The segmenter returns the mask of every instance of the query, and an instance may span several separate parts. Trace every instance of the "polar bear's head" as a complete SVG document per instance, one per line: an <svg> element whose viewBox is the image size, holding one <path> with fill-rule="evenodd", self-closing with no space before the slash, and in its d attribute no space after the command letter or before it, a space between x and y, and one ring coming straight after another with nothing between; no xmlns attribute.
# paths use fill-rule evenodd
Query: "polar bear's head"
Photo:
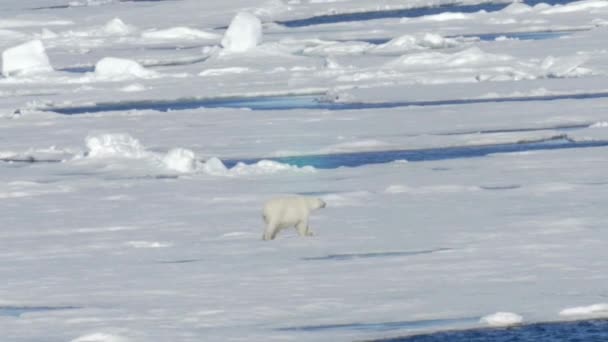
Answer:
<svg viewBox="0 0 608 342"><path fill-rule="evenodd" d="M310 209L313 210L323 208L327 207L326 206L326 202L318 198L308 198L308 204Z"/></svg>

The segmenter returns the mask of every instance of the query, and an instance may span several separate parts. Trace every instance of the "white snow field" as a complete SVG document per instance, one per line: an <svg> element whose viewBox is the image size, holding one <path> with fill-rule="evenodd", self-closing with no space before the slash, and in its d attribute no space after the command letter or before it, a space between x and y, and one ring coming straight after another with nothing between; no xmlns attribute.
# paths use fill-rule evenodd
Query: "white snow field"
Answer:
<svg viewBox="0 0 608 342"><path fill-rule="evenodd" d="M0 49L3 69L0 84L0 331L2 342L297 341L352 341L371 340L451 329L607 317L608 242L608 1L601 0L493 3L447 0L234 0L214 1L25 0L0 2ZM292 194L321 197L328 207L311 215L312 238L299 238L294 230L284 230L275 241L263 241L262 205L269 198Z"/></svg>

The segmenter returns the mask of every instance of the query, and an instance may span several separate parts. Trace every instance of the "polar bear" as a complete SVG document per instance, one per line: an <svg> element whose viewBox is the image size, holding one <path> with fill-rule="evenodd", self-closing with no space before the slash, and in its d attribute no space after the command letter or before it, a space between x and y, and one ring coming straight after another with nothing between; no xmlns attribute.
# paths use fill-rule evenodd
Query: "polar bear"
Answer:
<svg viewBox="0 0 608 342"><path fill-rule="evenodd" d="M265 203L263 211L263 217L266 224L266 228L263 236L263 240L273 240L281 229L295 226L300 236L311 236L314 234L309 230L308 222L310 211L326 207L326 203L322 199L301 196L277 197L270 200Z"/></svg>

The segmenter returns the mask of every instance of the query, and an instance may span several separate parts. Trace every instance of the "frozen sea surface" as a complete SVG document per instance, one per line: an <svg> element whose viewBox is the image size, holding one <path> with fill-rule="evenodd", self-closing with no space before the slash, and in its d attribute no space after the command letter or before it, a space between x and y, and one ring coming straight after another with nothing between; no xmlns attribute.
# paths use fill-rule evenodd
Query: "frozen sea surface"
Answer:
<svg viewBox="0 0 608 342"><path fill-rule="evenodd" d="M28 342L375 341L604 341L608 314L607 292L608 114L608 2L600 0L463 3L446 0L343 0L339 1L237 0L212 1L24 0L0 2L0 50L3 54L0 92L0 341ZM267 199L292 195L320 197L328 206L310 214L311 237L301 238L294 229L283 229L275 241L262 241L262 208ZM246 50L224 48L224 29L240 11L251 20L234 27ZM489 326L517 323L517 327L494 329Z"/></svg>

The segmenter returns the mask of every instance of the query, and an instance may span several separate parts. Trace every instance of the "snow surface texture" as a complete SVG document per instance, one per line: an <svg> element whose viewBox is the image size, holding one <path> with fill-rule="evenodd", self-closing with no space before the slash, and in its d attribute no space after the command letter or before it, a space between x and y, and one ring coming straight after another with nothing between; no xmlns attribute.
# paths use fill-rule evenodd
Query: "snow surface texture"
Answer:
<svg viewBox="0 0 608 342"><path fill-rule="evenodd" d="M608 20L606 1L590 0L557 4L513 3L502 9L464 13L450 0L357 0L321 1L236 0L214 1L25 0L0 2L0 52L26 44L19 57L3 56L0 84L0 330L3 342L129 341L366 341L435 331L513 324L518 317L494 313L505 310L526 318L521 324L606 317L608 161ZM289 228L271 242L261 242L263 204L269 199L292 195L321 198L328 206L310 217L316 236L305 239ZM379 18L294 27L278 24L289 20L363 12L374 11ZM438 14L384 18L382 12L430 7ZM60 115L49 108L85 108L77 115ZM472 157L471 150L486 151Z"/></svg>
<svg viewBox="0 0 608 342"><path fill-rule="evenodd" d="M261 43L262 39L262 25L260 20L255 16L246 12L239 12L232 20L222 39L221 43L226 52L231 52L242 53L255 47Z"/></svg>
<svg viewBox="0 0 608 342"><path fill-rule="evenodd" d="M40 40L34 40L5 50L2 54L2 73L5 77L23 74L27 74L43 72L48 72L53 70L43 44Z"/></svg>

